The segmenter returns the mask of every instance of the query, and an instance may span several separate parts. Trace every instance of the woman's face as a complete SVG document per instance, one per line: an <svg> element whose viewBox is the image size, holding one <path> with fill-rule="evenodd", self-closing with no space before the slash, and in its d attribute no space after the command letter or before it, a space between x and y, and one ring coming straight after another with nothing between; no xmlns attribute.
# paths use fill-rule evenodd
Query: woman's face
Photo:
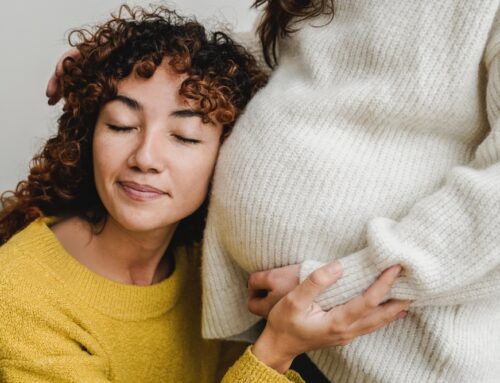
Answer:
<svg viewBox="0 0 500 383"><path fill-rule="evenodd" d="M93 152L94 174L97 191L110 217L126 229L135 232L147 232L167 229L192 213L201 205L206 196L219 149L222 126L204 123L179 94L179 89L184 77L173 72L165 59L150 79L140 78L133 74L119 83L117 97L106 104L99 113L93 140Z"/></svg>

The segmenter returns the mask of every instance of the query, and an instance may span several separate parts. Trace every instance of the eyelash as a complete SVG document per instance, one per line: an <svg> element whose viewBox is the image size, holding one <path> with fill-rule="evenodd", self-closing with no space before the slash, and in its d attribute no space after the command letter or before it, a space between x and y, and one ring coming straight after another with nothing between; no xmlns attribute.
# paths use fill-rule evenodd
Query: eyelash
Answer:
<svg viewBox="0 0 500 383"><path fill-rule="evenodd" d="M134 128L135 127L120 126L109 124L107 124L110 129L118 132L122 132L124 133L131 132ZM200 140L193 139L184 137L179 135L173 135L174 138L183 143L192 145L200 143Z"/></svg>
<svg viewBox="0 0 500 383"><path fill-rule="evenodd" d="M120 126L109 124L106 125L112 130L119 132L129 132L133 130L134 128L135 127Z"/></svg>
<svg viewBox="0 0 500 383"><path fill-rule="evenodd" d="M188 138L181 136L177 135L173 135L176 139L183 143L190 144L197 144L201 141L194 139Z"/></svg>

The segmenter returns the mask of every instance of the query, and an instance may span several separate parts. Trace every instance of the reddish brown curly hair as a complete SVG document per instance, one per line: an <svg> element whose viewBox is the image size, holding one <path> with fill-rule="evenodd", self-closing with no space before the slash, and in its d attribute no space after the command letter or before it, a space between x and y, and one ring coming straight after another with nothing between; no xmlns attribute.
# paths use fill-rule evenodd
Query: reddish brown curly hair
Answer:
<svg viewBox="0 0 500 383"><path fill-rule="evenodd" d="M20 182L14 191L3 193L0 198L0 244L4 243L15 233L40 216L79 216L91 224L95 230L105 223L107 213L100 200L94 183L92 157L92 138L99 111L107 102L116 96L118 82L134 72L144 78L150 78L166 56L175 72L188 75L180 87L180 94L190 100L205 122L217 122L223 125L222 140L228 135L238 116L256 91L266 83L267 77L258 67L254 58L222 32L208 33L196 20L184 18L163 6L148 10L138 7L133 8L123 5L116 16L92 29L79 29L72 31L69 37L70 45L76 46L80 54L79 58L66 58L63 64L64 72L60 83L64 100L63 112L58 121L58 132L46 142L42 149L32 160L28 178ZM207 201L195 213L180 223L174 240L179 243L201 240Z"/></svg>

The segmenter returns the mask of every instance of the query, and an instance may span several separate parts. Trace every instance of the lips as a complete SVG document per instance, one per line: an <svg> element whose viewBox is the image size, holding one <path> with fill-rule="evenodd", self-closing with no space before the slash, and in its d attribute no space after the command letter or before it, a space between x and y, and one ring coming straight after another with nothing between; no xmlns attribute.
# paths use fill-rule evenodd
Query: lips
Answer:
<svg viewBox="0 0 500 383"><path fill-rule="evenodd" d="M159 189L149 185L140 184L130 181L120 181L118 183L121 188L131 199L141 201L145 201L160 198L169 194Z"/></svg>

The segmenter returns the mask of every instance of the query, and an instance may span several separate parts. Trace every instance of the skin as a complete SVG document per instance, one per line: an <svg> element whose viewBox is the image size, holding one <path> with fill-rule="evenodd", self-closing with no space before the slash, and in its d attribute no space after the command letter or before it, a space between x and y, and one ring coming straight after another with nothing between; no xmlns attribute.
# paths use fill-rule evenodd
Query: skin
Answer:
<svg viewBox="0 0 500 383"><path fill-rule="evenodd" d="M109 214L108 220L101 233L93 234L88 224L74 217L54 225L52 229L67 252L92 270L114 281L138 285L149 285L167 278L173 272L173 264L165 254L178 222L196 210L205 198L218 154L222 127L218 125L204 124L178 92L183 77L173 73L165 60L150 79L141 79L132 75L118 84L118 98L106 104L100 111L93 140L93 154L95 181L99 195ZM339 262L332 262L310 274L301 285L298 280L298 266L294 265L254 274L249 279L250 310L268 319L265 329L252 348L254 355L264 363L282 373L288 369L295 356L308 351L333 346L346 345L356 337L373 331L405 316L410 301L383 301L401 270L399 266L387 269L365 293L329 311L323 311L315 301L320 292L337 281L343 275ZM56 72L50 80L47 93L51 103L58 102L57 71L61 71L64 55L59 62ZM265 298L259 293L263 290L269 292ZM74 49L68 55L78 56Z"/></svg>
<svg viewBox="0 0 500 383"><path fill-rule="evenodd" d="M406 310L412 302L395 300L384 302L385 295L391 288L401 271L401 266L394 266L384 271L378 279L361 295L344 304L324 312L315 300L322 291L337 281L342 275L338 262L332 262L314 271L309 276L275 304L269 312L268 319L265 329L253 347L253 352L261 361L282 373L288 369L296 356L304 352L332 346L345 346L357 337L375 331L384 326L407 315Z"/></svg>
<svg viewBox="0 0 500 383"><path fill-rule="evenodd" d="M108 219L101 234L95 235L77 217L54 226L54 231L70 254L92 270L108 278L119 282L140 285L148 285L166 278L170 272L169 262L165 262L164 255L179 221L196 211L205 199L219 150L222 125L204 124L178 92L184 77L173 72L165 60L150 79L145 79L132 75L118 83L118 97L107 103L101 110L96 124L93 142L94 177L98 194L108 213ZM76 242L73 236L75 232L84 233L78 236Z"/></svg>
<svg viewBox="0 0 500 383"><path fill-rule="evenodd" d="M300 284L299 278L300 264L293 265L252 273L248 280L248 307L249 311L264 318L268 317L270 311L278 301ZM333 264L337 266L333 270L336 272L341 270L341 265L337 263Z"/></svg>

